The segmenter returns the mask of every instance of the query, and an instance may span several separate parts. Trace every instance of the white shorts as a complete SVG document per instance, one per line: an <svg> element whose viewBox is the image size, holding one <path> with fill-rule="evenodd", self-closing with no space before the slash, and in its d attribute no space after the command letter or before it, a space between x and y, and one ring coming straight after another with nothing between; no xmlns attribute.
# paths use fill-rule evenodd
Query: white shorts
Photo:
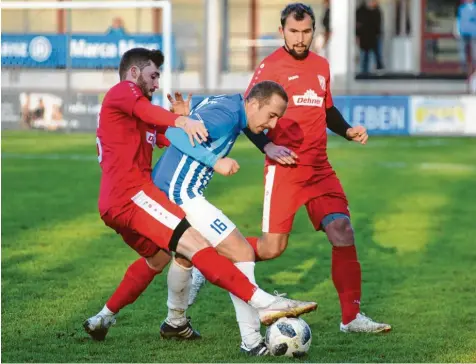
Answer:
<svg viewBox="0 0 476 364"><path fill-rule="evenodd" d="M193 228L194 228L204 236L211 244L214 247L218 246L237 226L220 210L206 200L202 195L189 200L187 200L180 206L186 214L186 218Z"/></svg>

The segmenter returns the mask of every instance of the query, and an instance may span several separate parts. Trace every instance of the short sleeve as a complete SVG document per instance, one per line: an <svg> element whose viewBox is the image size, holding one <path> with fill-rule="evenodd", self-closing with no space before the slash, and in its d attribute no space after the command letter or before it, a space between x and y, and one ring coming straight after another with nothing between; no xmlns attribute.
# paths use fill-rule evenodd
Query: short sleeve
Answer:
<svg viewBox="0 0 476 364"><path fill-rule="evenodd" d="M191 118L202 121L207 129L209 134L212 139L217 139L221 137L230 133L235 127L239 122L239 113L228 110L224 105L212 105L198 110L190 115Z"/></svg>

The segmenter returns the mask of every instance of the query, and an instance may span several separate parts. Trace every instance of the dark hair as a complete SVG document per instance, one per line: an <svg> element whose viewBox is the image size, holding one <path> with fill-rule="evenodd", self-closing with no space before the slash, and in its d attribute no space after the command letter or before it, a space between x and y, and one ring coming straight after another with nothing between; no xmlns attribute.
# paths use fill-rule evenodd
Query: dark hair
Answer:
<svg viewBox="0 0 476 364"><path fill-rule="evenodd" d="M313 29L315 29L315 16L313 11L311 7L302 3L291 3L284 8L281 13L281 25L284 29L286 22L287 18L291 15L293 15L294 19L298 21L302 21L306 14L310 16L312 20Z"/></svg>
<svg viewBox="0 0 476 364"><path fill-rule="evenodd" d="M135 65L141 70L150 64L151 60L158 68L162 66L164 59L163 53L159 50L151 50L144 48L132 48L124 53L121 60L119 68L119 75L121 80L125 79L127 72L130 68Z"/></svg>
<svg viewBox="0 0 476 364"><path fill-rule="evenodd" d="M246 98L246 101L250 101L251 99L255 99L259 101L259 106L261 107L269 103L271 97L275 94L279 96L287 103L288 101L288 97L286 92L282 86L276 82L267 80L268 81L263 81L256 84L252 87Z"/></svg>

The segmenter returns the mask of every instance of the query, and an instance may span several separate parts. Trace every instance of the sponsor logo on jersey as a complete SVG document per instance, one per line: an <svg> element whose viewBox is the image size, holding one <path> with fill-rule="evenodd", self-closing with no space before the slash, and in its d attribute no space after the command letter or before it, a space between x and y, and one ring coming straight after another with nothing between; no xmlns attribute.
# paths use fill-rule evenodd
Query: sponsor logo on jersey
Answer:
<svg viewBox="0 0 476 364"><path fill-rule="evenodd" d="M294 76L289 76L288 79L288 81L294 80L299 78L299 76L297 75L292 75Z"/></svg>
<svg viewBox="0 0 476 364"><path fill-rule="evenodd" d="M305 95L293 95L293 100L295 105L298 106L308 106L321 107L323 104L324 99L323 97L319 97L314 90L310 89L303 94Z"/></svg>
<svg viewBox="0 0 476 364"><path fill-rule="evenodd" d="M156 144L156 132L151 133L153 132L146 131L146 138L147 142L153 146Z"/></svg>
<svg viewBox="0 0 476 364"><path fill-rule="evenodd" d="M320 86L323 91L326 91L326 78L324 76L320 75L317 76L317 77L319 81Z"/></svg>

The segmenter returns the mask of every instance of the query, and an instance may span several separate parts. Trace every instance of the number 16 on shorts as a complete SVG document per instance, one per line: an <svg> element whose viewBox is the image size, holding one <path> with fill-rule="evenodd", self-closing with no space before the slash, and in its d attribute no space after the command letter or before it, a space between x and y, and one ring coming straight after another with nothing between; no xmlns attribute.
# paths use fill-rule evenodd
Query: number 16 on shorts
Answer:
<svg viewBox="0 0 476 364"><path fill-rule="evenodd" d="M228 226L219 219L215 219L213 223L211 224L210 225L211 228L221 235L222 233L226 231L227 227Z"/></svg>
<svg viewBox="0 0 476 364"><path fill-rule="evenodd" d="M181 206L185 212L188 221L190 222L191 226L201 233L211 244L214 247L221 243L236 227L234 223L220 210L203 198L194 198Z"/></svg>
<svg viewBox="0 0 476 364"><path fill-rule="evenodd" d="M215 247L228 237L228 236L236 227L231 220L230 220L220 211L220 216L215 215L215 217L211 218L208 222L207 233L202 235Z"/></svg>

